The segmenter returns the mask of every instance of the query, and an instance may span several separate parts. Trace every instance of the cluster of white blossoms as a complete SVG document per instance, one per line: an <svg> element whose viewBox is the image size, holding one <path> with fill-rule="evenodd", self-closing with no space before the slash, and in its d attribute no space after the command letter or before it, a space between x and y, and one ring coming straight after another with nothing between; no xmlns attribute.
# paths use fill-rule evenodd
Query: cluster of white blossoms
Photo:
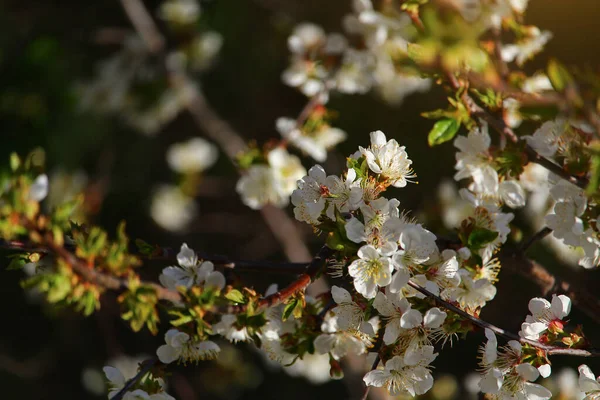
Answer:
<svg viewBox="0 0 600 400"><path fill-rule="evenodd" d="M279 147L270 150L262 162L252 164L243 174L237 183L236 188L241 197L244 204L253 209L260 209L269 203L278 207L283 207L289 204L290 196L296 187L296 182L306 174L306 170L297 156L290 154L284 147Z"/></svg>
<svg viewBox="0 0 600 400"><path fill-rule="evenodd" d="M308 97L320 95L325 102L329 91L334 90L345 94L364 93L375 87L386 100L393 103L399 103L408 95L414 92L428 90L431 82L407 70L399 70L397 60L407 56L408 41L411 37L410 20L406 15L385 5L384 10L376 11L370 0L354 0L353 5L353 13L344 17L343 24L349 39L338 33L326 34L322 27L309 23L303 23L297 26L288 40L288 47L291 53L290 65L282 75L283 82L290 86L297 88Z"/></svg>
<svg viewBox="0 0 600 400"><path fill-rule="evenodd" d="M198 208L193 196L184 189L185 178L197 176L214 165L218 157L218 150L215 145L198 136L185 141L172 144L167 150L166 157L169 167L175 172L183 175L184 179L181 185L168 185L164 184L156 188L153 193L150 209L151 218L162 228L174 232L184 231L198 214Z"/></svg>
<svg viewBox="0 0 600 400"><path fill-rule="evenodd" d="M485 333L488 340L486 344L481 350L481 363L483 370L483 376L479 383L480 391L494 396L498 399L551 399L552 393L542 385L532 383L541 376L545 377L550 375L550 367L548 363L537 368L525 361L521 343L514 340L509 341L507 345L498 350L497 338L491 330L486 328Z"/></svg>
<svg viewBox="0 0 600 400"><path fill-rule="evenodd" d="M99 63L97 74L93 81L82 84L79 88L81 109L97 112L120 115L129 126L146 135L155 135L184 109L190 100L195 88L189 85L168 86L165 82L159 93L149 98L148 93L155 93L157 79L159 83L166 66L158 62L144 42L138 35L130 35L123 40L122 49L106 60ZM214 63L222 45L222 36L214 31L199 32L197 27L201 12L200 6L197 0L168 0L161 4L157 15L166 22L169 27L179 32L188 31L190 40L166 54L167 66L172 70L184 70L193 73L202 73ZM146 90L150 86L154 90Z"/></svg>
<svg viewBox="0 0 600 400"><path fill-rule="evenodd" d="M474 239L467 241L472 248L463 247L456 251L448 249L440 252L434 234L399 211L399 200L382 198L381 193L390 186L403 188L416 177L405 149L393 139L388 140L382 131L371 132L371 146L362 148L348 159L348 170L341 176L328 176L320 165L314 166L298 183L298 189L292 193L295 218L312 225L319 230L337 231L343 239L356 248L354 256L350 256L347 262L347 273L352 279L356 297L341 287L332 287L332 295L336 305L325 317L322 328L323 333L314 340L317 351L326 351L336 360L346 353L360 354L369 350L374 320L366 319L375 311L383 323L383 343L394 349L394 357L386 361L383 369L377 369L364 376L367 385L387 387L392 394L423 394L433 386L429 365L435 358L433 343L440 339L447 340L455 333L445 326L448 314L436 307L422 308L425 296L409 285L409 280L445 299L457 303L468 312L477 313L496 293L495 283L500 264L491 257L498 244L506 239L510 218L500 212L497 204L488 210L477 203L472 206L474 230L484 229L492 235L482 239ZM335 276L345 275L344 266L337 265ZM479 264L472 256L472 251L482 252ZM472 170L484 164L470 165L463 166Z"/></svg>
<svg viewBox="0 0 600 400"><path fill-rule="evenodd" d="M289 118L282 117L277 119L276 124L276 128L284 139L297 148L311 157L318 162L324 162L327 158L327 152L332 148L346 139L347 135L342 129L331 126L323 120L322 113L323 107L317 107L301 128L298 126L296 120Z"/></svg>

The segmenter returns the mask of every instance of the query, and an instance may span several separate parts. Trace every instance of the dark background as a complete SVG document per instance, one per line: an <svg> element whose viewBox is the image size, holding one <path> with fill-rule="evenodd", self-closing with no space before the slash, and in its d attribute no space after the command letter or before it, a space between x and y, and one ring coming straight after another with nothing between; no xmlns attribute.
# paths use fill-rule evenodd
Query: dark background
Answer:
<svg viewBox="0 0 600 400"><path fill-rule="evenodd" d="M141 237L150 242L177 247L184 241L195 249L242 258L283 260L285 256L258 213L243 206L235 192L235 172L223 153L200 187L198 200L200 215L185 234L174 234L161 230L147 214L151 193L156 184L176 180L165 161L165 149L172 143L202 134L185 111L154 137L144 136L127 127L119 118L80 113L73 85L92 77L95 63L111 54L118 47L97 45L92 39L97 30L108 27L131 27L118 1L4 1L0 8L0 160L6 166L10 151L25 153L38 146L46 149L48 172L59 167L67 171L84 170L89 175L88 199L93 202L91 221L111 231L125 218L130 237ZM286 39L296 23L308 20L323 25L327 31L341 31L341 17L350 11L349 1L327 0L223 0L203 2L203 24L222 34L225 40L218 62L200 81L209 103L246 138L262 143L278 135L273 126L277 116L296 116L305 103L305 98L279 81L288 59ZM0 337L0 399L78 399L97 398L85 391L80 382L83 368L101 368L108 358L122 354L152 353L162 341L162 332L156 339L147 333L134 334L119 318L114 295L107 295L101 311L88 318L67 311L55 312L28 298L20 288L21 272L4 272L0 284L1 324ZM410 96L401 106L390 106L372 94L356 96L333 96L328 106L340 113L334 124L349 133L349 140L340 145L324 165L329 174L341 172L345 156L355 151L358 145L368 145L368 132L380 129L406 146L420 183L389 194L401 200L401 207L425 218L429 229L445 234L437 215L436 187L442 179L453 175L454 151L450 144L430 149L425 138L432 122L418 116L422 112L445 106L443 91L435 86L430 93ZM267 399L348 398L347 387L342 381L315 387L276 370L266 370L255 351L242 351L231 367L206 362L197 367L175 368L171 393L180 398L243 398ZM527 21L555 33L544 54L527 66L530 73L544 66L549 53L569 65L597 67L600 50L600 8L597 0L531 0ZM540 291L522 278L501 273L497 297L483 312L484 318L515 332L527 313L527 300ZM483 334L472 334L469 340L441 353L435 363L435 377L449 372L460 377L476 367L476 348L481 342ZM554 272L598 282L599 271L568 270L537 245L531 253ZM597 347L600 342L599 327L575 309L571 315L573 321L582 322ZM299 225L314 252L323 240L313 235L308 227ZM561 358L554 359L555 367L580 365L580 360ZM149 264L143 274L155 278L164 264ZM249 278L259 288L280 277ZM262 370L263 381L252 378L251 370ZM527 225L517 215L516 225L527 231ZM599 373L600 363L587 363ZM312 166L311 159L303 159L306 168ZM147 2L152 10L159 2Z"/></svg>

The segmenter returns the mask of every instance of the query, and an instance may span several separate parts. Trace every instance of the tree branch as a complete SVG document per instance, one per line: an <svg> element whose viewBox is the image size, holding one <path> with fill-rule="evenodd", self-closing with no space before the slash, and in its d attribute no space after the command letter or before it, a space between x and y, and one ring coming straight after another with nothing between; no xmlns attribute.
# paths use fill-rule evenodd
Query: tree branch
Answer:
<svg viewBox="0 0 600 400"><path fill-rule="evenodd" d="M204 252L195 252L202 261L209 261L216 265L226 269L230 269L243 272L261 272L281 274L300 274L304 272L310 263L304 262L279 262L260 260L233 260L225 256L209 254ZM55 253L51 249L32 244L27 242L14 240L9 241L0 239L0 248L10 250L17 250L31 253L50 254ZM142 259L155 260L162 260L172 262L176 262L177 253L172 248L160 248L158 253L149 255L143 254L137 251L130 251L130 253ZM76 247L65 243L63 247L72 254Z"/></svg>
<svg viewBox="0 0 600 400"><path fill-rule="evenodd" d="M519 141L518 137L512 129L502 120L495 117L489 112L477 104L469 95L466 90L463 90L461 97L465 105L471 114L484 120L504 137L515 143ZM583 178L575 177L571 175L557 164L541 156L530 146L526 144L526 152L530 161L541 165L550 171L573 184L585 190L588 184L587 179ZM447 72L446 77L453 89L458 90L462 88L461 84L452 72Z"/></svg>
<svg viewBox="0 0 600 400"><path fill-rule="evenodd" d="M534 243L544 238L552 232L552 229L548 227L544 227L536 233L529 239L523 243L519 250L521 253L525 253Z"/></svg>
<svg viewBox="0 0 600 400"><path fill-rule="evenodd" d="M175 87L183 87L190 94L186 106L188 111L192 116L197 126L210 138L217 143L235 165L237 155L247 149L245 141L233 128L216 113L198 89L183 71L170 69L164 59L170 84ZM311 256L309 251L291 219L281 210L271 205L267 205L260 212L276 238L282 245L289 259L298 262L311 260ZM121 0L124 9L136 30L146 44L148 50L156 55L160 55L163 46L157 46L158 41L164 43L164 39L141 0Z"/></svg>
<svg viewBox="0 0 600 400"><path fill-rule="evenodd" d="M378 366L381 360L380 356L381 355L377 354L375 359L371 368L371 370L375 370ZM367 400L370 390L371 386L366 386L365 390L362 397L361 396L361 400Z"/></svg>
<svg viewBox="0 0 600 400"><path fill-rule="evenodd" d="M323 246L308 265L306 272L301 275L289 285L283 289L260 300L258 306L260 308L265 308L274 306L282 303L297 293L302 291L315 280L316 277L326 264L329 257L335 252L327 246ZM229 307L228 312L231 313L243 313L247 308L246 304L239 306Z"/></svg>
<svg viewBox="0 0 600 400"><path fill-rule="evenodd" d="M432 299L439 305L457 314L470 321L475 325L485 329L489 329L498 335L510 340L515 340L532 346L545 351L548 356L555 355L565 355L585 357L600 357L600 351L564 348L555 346L549 346L536 341L523 338L513 333L509 332L490 323L482 320L470 314L449 302L436 295L412 281L408 281L408 285L428 297Z"/></svg>

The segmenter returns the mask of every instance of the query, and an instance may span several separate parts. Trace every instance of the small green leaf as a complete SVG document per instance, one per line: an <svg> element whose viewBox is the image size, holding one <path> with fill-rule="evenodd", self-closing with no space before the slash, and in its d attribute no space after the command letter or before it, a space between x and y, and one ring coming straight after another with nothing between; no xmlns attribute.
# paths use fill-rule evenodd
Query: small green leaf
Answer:
<svg viewBox="0 0 600 400"><path fill-rule="evenodd" d="M588 186L586 188L586 194L591 197L595 195L598 190L600 186L600 156L594 155L591 160L591 175Z"/></svg>
<svg viewBox="0 0 600 400"><path fill-rule="evenodd" d="M469 249L474 249L476 250L482 248L486 244L495 240L498 236L498 232L492 231L485 228L477 227L470 234L467 241Z"/></svg>
<svg viewBox="0 0 600 400"><path fill-rule="evenodd" d="M22 269L23 266L29 262L29 261L27 257L28 256L22 255L11 256L11 260L7 268L7 270L18 270Z"/></svg>
<svg viewBox="0 0 600 400"><path fill-rule="evenodd" d="M225 295L226 298L235 303L245 303L245 299L243 295L239 290L235 289L233 289Z"/></svg>
<svg viewBox="0 0 600 400"><path fill-rule="evenodd" d="M299 301L296 297L287 303L284 309L282 317L282 320L285 321L293 314L295 309L299 303Z"/></svg>
<svg viewBox="0 0 600 400"><path fill-rule="evenodd" d="M11 153L10 158L10 166L12 171L15 171L20 167L21 163L20 157L19 157L17 153Z"/></svg>
<svg viewBox="0 0 600 400"><path fill-rule="evenodd" d="M428 136L428 142L431 147L438 145L453 139L457 133L460 127L460 123L454 119L448 118L437 121L434 125Z"/></svg>
<svg viewBox="0 0 600 400"><path fill-rule="evenodd" d="M549 63L547 69L547 73L550 80L555 90L560 92L564 91L567 87L573 84L574 80L572 76L568 71L566 67L556 60L552 59Z"/></svg>

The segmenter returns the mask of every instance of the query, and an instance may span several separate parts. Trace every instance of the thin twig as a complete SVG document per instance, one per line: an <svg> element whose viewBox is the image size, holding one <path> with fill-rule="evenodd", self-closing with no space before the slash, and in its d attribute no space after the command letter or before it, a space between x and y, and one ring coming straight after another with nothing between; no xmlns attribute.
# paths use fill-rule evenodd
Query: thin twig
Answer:
<svg viewBox="0 0 600 400"><path fill-rule="evenodd" d="M519 141L518 137L512 129L501 119L495 117L489 112L477 104L469 95L465 89L460 97L471 114L484 120L504 137L515 143ZM587 179L572 176L560 166L540 155L530 146L526 145L526 152L530 161L541 165L555 174L581 188L585 190L588 184ZM447 72L446 77L453 89L458 90L462 88L461 84L452 72Z"/></svg>
<svg viewBox="0 0 600 400"><path fill-rule="evenodd" d="M282 274L299 274L304 273L309 264L308 262L279 262L259 260L233 260L225 256L209 254L204 252L196 252L199 259L210 262L225 269L233 269L240 272L262 272ZM0 239L0 248L10 250L17 250L31 253L50 254L54 253L51 249L37 245L24 241L13 240L9 241ZM133 249L130 253L142 259L155 260L160 260L176 262L177 253L171 248L159 248L156 254L143 254ZM66 243L62 246L71 253L75 251L75 247Z"/></svg>
<svg viewBox="0 0 600 400"><path fill-rule="evenodd" d="M237 155L247 149L245 141L234 129L215 112L197 87L183 71L170 69L165 60L165 64L170 84L175 87L183 87L189 95L186 106L198 127L202 129L205 134L219 145L235 165ZM271 205L267 205L260 211L263 217L277 239L282 245L289 259L298 262L307 261L311 259L309 251L290 218L281 210ZM160 55L165 40L141 0L121 0L122 5L133 25L146 44L149 51L156 55Z"/></svg>
<svg viewBox="0 0 600 400"><path fill-rule="evenodd" d="M155 358L142 362L140 370L134 377L127 381L122 389L113 396L110 400L121 400L128 391L144 376L151 370L158 361L156 358Z"/></svg>
<svg viewBox="0 0 600 400"><path fill-rule="evenodd" d="M371 368L371 370L375 370L378 366L381 360L380 356L381 355L377 354L373 364ZM362 395L361 400L367 400L370 390L371 386L369 386L367 385L364 392L363 397Z"/></svg>
<svg viewBox="0 0 600 400"><path fill-rule="evenodd" d="M260 300L258 306L260 308L265 308L274 306L284 302L294 295L302 291L315 280L319 272L323 269L327 262L327 259L335 252L327 246L323 246L309 264L305 272L285 288ZM246 305L229 307L228 312L231 313L244 313L247 307Z"/></svg>
<svg viewBox="0 0 600 400"><path fill-rule="evenodd" d="M523 243L523 244L520 248L520 253L524 253L536 242L542 239L548 235L552 232L552 229L548 227L544 227L536 233L529 239Z"/></svg>
<svg viewBox="0 0 600 400"><path fill-rule="evenodd" d="M553 173L557 175L571 183L585 190L590 182L586 178L582 177L576 177L571 175L560 166L557 164L538 154L531 146L527 145L525 150L530 161L534 162L544 167Z"/></svg>
<svg viewBox="0 0 600 400"><path fill-rule="evenodd" d="M592 350L572 349L546 345L539 342L523 338L511 332L505 330L490 323L480 319L470 314L449 302L436 295L410 280L407 284L426 296L433 299L439 305L457 314L470 321L475 325L485 329L489 329L498 335L510 340L515 340L532 346L545 351L548 356L553 355L567 355L585 357L600 357L600 351Z"/></svg>
<svg viewBox="0 0 600 400"><path fill-rule="evenodd" d="M146 9L141 0L121 0L122 5L130 20L138 33L146 44L149 50L154 53L159 52L163 49L165 41L163 36L158 29L151 16Z"/></svg>

